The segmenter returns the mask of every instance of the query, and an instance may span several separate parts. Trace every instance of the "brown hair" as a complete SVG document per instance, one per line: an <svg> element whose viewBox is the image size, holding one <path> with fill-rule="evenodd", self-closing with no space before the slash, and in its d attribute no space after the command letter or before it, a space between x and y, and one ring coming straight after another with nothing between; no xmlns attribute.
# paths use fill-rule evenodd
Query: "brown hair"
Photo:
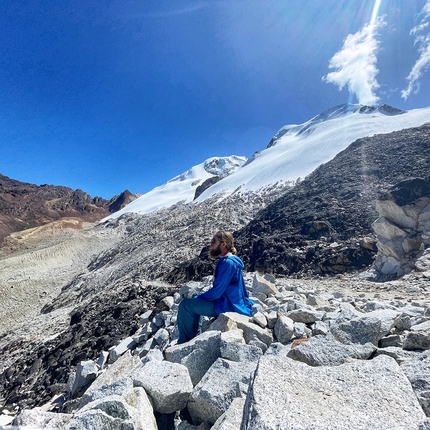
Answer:
<svg viewBox="0 0 430 430"><path fill-rule="evenodd" d="M230 252L234 255L238 254L237 253L237 251L234 245L234 240L233 236L230 232L224 231L218 231L215 235L221 242L225 243L228 250Z"/></svg>

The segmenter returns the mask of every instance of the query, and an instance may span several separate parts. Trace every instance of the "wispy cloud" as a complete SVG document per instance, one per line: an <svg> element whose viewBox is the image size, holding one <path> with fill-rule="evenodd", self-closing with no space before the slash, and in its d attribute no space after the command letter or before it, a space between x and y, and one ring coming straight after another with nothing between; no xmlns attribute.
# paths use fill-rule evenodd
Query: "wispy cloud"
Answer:
<svg viewBox="0 0 430 430"><path fill-rule="evenodd" d="M386 25L383 19L375 17L359 31L357 33L348 35L341 50L336 53L330 60L328 68L336 70L323 77L324 81L337 85L341 90L346 84L350 92L356 95L360 104L369 105L375 105L379 100L375 92L379 87L376 77L379 71L376 66L377 62L377 54L379 47L378 33L379 29Z"/></svg>
<svg viewBox="0 0 430 430"><path fill-rule="evenodd" d="M406 100L413 91L415 93L419 91L419 81L430 65L430 0L427 1L421 13L422 17L420 23L411 30L411 34L415 37L414 44L418 46L418 51L420 55L413 67L406 80L408 84L407 88L402 91L401 94L402 98Z"/></svg>

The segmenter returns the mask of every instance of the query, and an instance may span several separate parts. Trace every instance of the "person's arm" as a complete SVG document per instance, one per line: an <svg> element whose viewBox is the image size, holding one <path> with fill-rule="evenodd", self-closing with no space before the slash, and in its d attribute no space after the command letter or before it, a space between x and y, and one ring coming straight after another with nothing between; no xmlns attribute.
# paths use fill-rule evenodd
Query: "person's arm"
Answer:
<svg viewBox="0 0 430 430"><path fill-rule="evenodd" d="M234 264L231 263L228 258L219 264L218 271L217 275L213 282L213 287L207 291L197 296L200 299L209 301L213 301L219 298L224 292L230 283L237 270Z"/></svg>

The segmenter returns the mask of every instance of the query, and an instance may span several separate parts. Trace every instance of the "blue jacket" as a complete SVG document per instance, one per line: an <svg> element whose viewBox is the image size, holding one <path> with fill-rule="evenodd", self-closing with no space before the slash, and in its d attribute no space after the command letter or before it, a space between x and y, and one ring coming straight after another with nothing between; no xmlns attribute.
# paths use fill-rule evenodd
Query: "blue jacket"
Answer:
<svg viewBox="0 0 430 430"><path fill-rule="evenodd" d="M252 316L252 307L254 303L250 300L244 282L242 272L244 265L241 259L234 255L226 255L218 260L215 270L214 279L212 288L198 296L199 299L215 302L215 311L217 315L226 312L235 312L249 316Z"/></svg>

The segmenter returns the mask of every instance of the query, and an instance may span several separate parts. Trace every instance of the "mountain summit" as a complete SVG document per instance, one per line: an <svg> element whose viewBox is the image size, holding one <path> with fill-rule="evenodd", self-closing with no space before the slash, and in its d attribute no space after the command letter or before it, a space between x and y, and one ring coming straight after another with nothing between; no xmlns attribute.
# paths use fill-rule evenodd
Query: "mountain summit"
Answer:
<svg viewBox="0 0 430 430"><path fill-rule="evenodd" d="M215 178L220 179L227 177L239 169L247 161L247 157L233 155L228 157L213 157L206 160L198 165L192 167L185 172L171 179L164 184L155 188L123 208L123 209L107 217L102 221L119 217L125 213L131 212L143 214L149 213L159 209L169 207L180 202L187 203L193 201L197 188L203 184L206 180Z"/></svg>

